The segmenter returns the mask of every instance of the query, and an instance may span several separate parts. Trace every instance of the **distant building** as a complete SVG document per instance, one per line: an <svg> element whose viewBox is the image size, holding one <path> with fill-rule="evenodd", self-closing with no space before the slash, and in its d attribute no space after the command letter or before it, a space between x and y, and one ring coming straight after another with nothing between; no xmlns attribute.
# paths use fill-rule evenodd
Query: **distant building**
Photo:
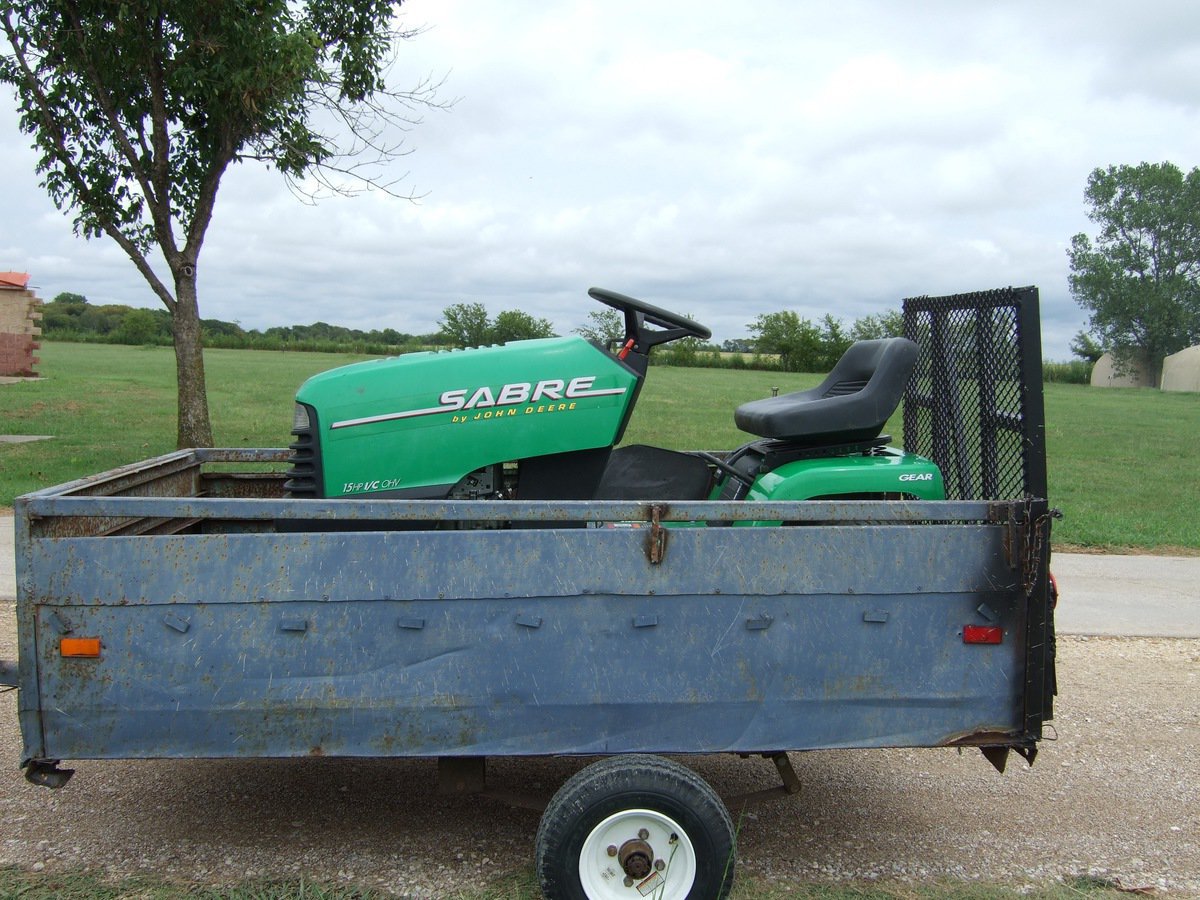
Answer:
<svg viewBox="0 0 1200 900"><path fill-rule="evenodd" d="M1163 365L1162 380L1162 390L1167 391L1192 392L1200 392L1200 344L1180 351L1165 358Z"/></svg>
<svg viewBox="0 0 1200 900"><path fill-rule="evenodd" d="M37 339L41 332L40 325L42 301L28 288L30 277L27 273L13 272L0 272L0 376L14 376L31 377L36 375L35 368L38 362L35 352L41 346Z"/></svg>
<svg viewBox="0 0 1200 900"><path fill-rule="evenodd" d="M1124 371L1118 372L1112 353L1105 353L1094 365L1091 377L1091 385L1095 387L1161 387L1162 391L1185 392L1200 392L1200 344L1186 349L1165 358L1162 363L1161 374L1157 384L1151 374L1147 374L1151 367L1135 363Z"/></svg>
<svg viewBox="0 0 1200 900"><path fill-rule="evenodd" d="M1116 361L1111 353L1104 353L1093 366L1091 377L1091 385L1095 387L1154 387L1153 378L1143 372L1142 367L1135 365L1131 366L1123 371L1118 372Z"/></svg>

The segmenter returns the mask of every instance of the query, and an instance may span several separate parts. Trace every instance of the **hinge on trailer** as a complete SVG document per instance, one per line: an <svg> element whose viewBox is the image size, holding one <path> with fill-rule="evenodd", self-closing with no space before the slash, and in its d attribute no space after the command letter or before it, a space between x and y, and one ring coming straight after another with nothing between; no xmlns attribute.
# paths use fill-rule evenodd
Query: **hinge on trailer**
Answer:
<svg viewBox="0 0 1200 900"><path fill-rule="evenodd" d="M989 510L989 521L1003 526L1003 548L1006 566L1015 571L1018 569L1023 541L1021 537L1020 524L1022 520L1021 513L1021 506L1019 502L1009 502L1002 505L994 506Z"/></svg>
<svg viewBox="0 0 1200 900"><path fill-rule="evenodd" d="M651 564L656 565L660 564L665 556L668 534L668 530L662 526L661 517L668 509L665 505L655 504L650 507L650 515L651 527L646 546L647 556Z"/></svg>
<svg viewBox="0 0 1200 900"><path fill-rule="evenodd" d="M1004 507L1003 524L1005 528L1003 542L1006 562L1010 569L1019 574L1023 591L1027 597L1032 595L1038 583L1048 530L1047 526L1051 519L1061 518L1061 512L1056 509L1050 509L1035 519L1033 513L1033 500L1008 502ZM1000 518L994 516L992 522Z"/></svg>
<svg viewBox="0 0 1200 900"><path fill-rule="evenodd" d="M1038 585L1041 573L1050 521L1062 517L1061 511L1055 508L1049 509L1034 520L1031 500L1025 500L1021 525L1022 544L1021 565L1022 584L1026 597L1031 597Z"/></svg>

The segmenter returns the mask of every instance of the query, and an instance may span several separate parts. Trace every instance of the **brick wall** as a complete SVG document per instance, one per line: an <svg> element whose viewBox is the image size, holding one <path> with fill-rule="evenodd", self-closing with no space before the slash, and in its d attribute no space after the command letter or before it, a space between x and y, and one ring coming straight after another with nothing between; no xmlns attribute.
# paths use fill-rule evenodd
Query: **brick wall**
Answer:
<svg viewBox="0 0 1200 900"><path fill-rule="evenodd" d="M0 289L0 376L34 376L38 359L34 352L41 346L37 338L41 332L39 322L42 316L41 309L42 301L30 290Z"/></svg>

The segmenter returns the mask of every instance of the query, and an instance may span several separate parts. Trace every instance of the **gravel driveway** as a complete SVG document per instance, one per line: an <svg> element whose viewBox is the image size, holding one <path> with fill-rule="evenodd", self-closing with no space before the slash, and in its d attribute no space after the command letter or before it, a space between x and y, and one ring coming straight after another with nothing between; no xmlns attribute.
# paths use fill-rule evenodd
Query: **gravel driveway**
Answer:
<svg viewBox="0 0 1200 900"><path fill-rule="evenodd" d="M1200 897L1200 640L1061 638L1056 742L1046 741L1032 770L1015 756L1002 777L976 751L845 751L792 754L805 788L799 798L774 800L744 815L740 832L741 871L770 879L815 881L956 879L1026 884L1091 873L1129 887L1152 887ZM77 776L60 792L30 786L17 768L20 751L14 691L0 697L0 823L0 864L49 871L80 868L216 883L255 877L306 878L381 887L402 895L437 897L530 867L538 814L482 798L438 796L435 763L429 760L159 761L73 763ZM514 791L551 793L584 761L571 759L500 760L490 764L490 784ZM769 761L712 756L689 761L725 797L777 783ZM16 657L12 605L0 605L0 657Z"/></svg>

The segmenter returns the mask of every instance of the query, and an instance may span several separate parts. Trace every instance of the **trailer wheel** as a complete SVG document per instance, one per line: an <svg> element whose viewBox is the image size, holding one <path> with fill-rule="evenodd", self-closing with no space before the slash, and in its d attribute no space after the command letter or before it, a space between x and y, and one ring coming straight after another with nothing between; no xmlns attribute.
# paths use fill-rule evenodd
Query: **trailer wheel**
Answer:
<svg viewBox="0 0 1200 900"><path fill-rule="evenodd" d="M535 845L537 873L546 900L718 900L727 896L733 881L735 850L733 821L719 797L695 772L670 760L650 755L627 755L603 759L576 774L555 794L541 819Z"/></svg>

